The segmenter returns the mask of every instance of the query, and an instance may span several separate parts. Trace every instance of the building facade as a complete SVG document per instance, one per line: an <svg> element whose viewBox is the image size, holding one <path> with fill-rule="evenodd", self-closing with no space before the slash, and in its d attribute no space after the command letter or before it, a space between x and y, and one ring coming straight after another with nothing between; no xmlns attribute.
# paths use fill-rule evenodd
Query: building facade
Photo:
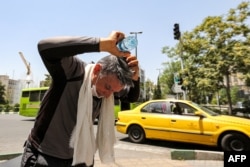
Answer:
<svg viewBox="0 0 250 167"><path fill-rule="evenodd" d="M21 80L16 80L10 79L8 75L0 75L0 81L5 88L5 98L10 105L13 105L18 103L19 104L21 93L21 89L24 88L25 84L25 82Z"/></svg>
<svg viewBox="0 0 250 167"><path fill-rule="evenodd" d="M245 98L249 99L250 97L250 89L247 85L246 87L244 76L243 78L243 74L239 73L235 73L235 74L230 75L229 79L229 83L231 87L236 87L234 86L238 87L239 91L238 93L241 98ZM225 81L226 81L224 77L224 84L226 84Z"/></svg>

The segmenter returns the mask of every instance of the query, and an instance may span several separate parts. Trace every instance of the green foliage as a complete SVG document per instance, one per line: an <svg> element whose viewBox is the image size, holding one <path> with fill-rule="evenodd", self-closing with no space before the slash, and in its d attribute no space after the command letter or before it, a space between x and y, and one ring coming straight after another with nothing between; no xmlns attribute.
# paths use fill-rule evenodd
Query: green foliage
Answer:
<svg viewBox="0 0 250 167"><path fill-rule="evenodd" d="M120 105L115 105L114 107L114 111L115 119L119 118L118 117L118 113L120 110Z"/></svg>
<svg viewBox="0 0 250 167"><path fill-rule="evenodd" d="M164 69L163 73L159 79L161 84L161 85L165 85L166 86L162 86L163 94L173 94L173 91L172 93L171 87L173 86L174 82L174 73L180 70L181 67L180 62L176 61L178 62L171 61L173 62L168 62L163 64L165 68Z"/></svg>
<svg viewBox="0 0 250 167"><path fill-rule="evenodd" d="M5 95L5 87L0 81L0 104L6 104Z"/></svg>
<svg viewBox="0 0 250 167"><path fill-rule="evenodd" d="M5 112L9 112L11 108L12 107L8 104L6 104L4 110Z"/></svg>
<svg viewBox="0 0 250 167"><path fill-rule="evenodd" d="M8 104L4 104L6 105L0 105L0 112L11 112L9 111L18 112L19 110L19 104L12 105Z"/></svg>
<svg viewBox="0 0 250 167"><path fill-rule="evenodd" d="M237 87L232 87L230 91L230 92L232 99L232 104L237 104L235 103L240 100L238 100L239 98L239 94L238 96L239 88Z"/></svg>
<svg viewBox="0 0 250 167"><path fill-rule="evenodd" d="M145 84L146 98L145 100L147 101L153 98L153 90L154 86L153 82L148 79L149 80L146 80Z"/></svg>
<svg viewBox="0 0 250 167"><path fill-rule="evenodd" d="M157 84L154 90L153 100L154 99L161 99L162 98L161 85L160 87L159 76L158 79Z"/></svg>
<svg viewBox="0 0 250 167"><path fill-rule="evenodd" d="M52 77L48 74L45 74L45 80L44 85L45 87L49 87L50 86L52 81Z"/></svg>
<svg viewBox="0 0 250 167"><path fill-rule="evenodd" d="M13 111L15 112L19 112L20 103L19 105L18 103L14 105L14 107Z"/></svg>
<svg viewBox="0 0 250 167"><path fill-rule="evenodd" d="M220 96L225 94L225 98L220 98L221 103L229 103L229 108L231 108L232 102L234 103L237 98L234 96L231 97L229 80L229 76L235 73L242 73L249 76L250 62L249 56L250 54L250 37L249 39L250 29L248 24L247 26L250 14L248 6L249 6L249 2L243 2L234 9L230 9L227 15L219 16L209 16L203 20L201 24L194 28L192 32L183 32L180 41L176 47L172 48L165 46L162 51L164 53L175 62L178 61L183 60L184 68L173 69L183 76L184 81L183 85L188 88L188 96L190 100L200 103L204 103L204 97L214 95L222 88L224 92L220 92ZM173 74L169 73L172 71L171 66L167 66L161 79L161 82L167 83L168 88L171 86L170 81ZM224 86L224 80L226 81Z"/></svg>
<svg viewBox="0 0 250 167"><path fill-rule="evenodd" d="M245 82L246 86L249 86L250 88L250 76L248 75L247 74Z"/></svg>

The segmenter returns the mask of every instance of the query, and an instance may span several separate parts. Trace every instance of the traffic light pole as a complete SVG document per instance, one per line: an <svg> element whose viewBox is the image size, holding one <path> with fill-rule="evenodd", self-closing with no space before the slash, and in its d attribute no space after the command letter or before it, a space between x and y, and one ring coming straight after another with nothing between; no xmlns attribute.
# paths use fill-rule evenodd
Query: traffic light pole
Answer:
<svg viewBox="0 0 250 167"><path fill-rule="evenodd" d="M183 44L181 38L179 39L181 47L181 53L180 51L181 56L180 54L181 69L183 72L184 68L184 65L182 57L183 55ZM183 90L183 99L186 100L186 90Z"/></svg>
<svg viewBox="0 0 250 167"><path fill-rule="evenodd" d="M181 49L180 52L180 57L181 69L183 72L184 68L183 59L182 60L183 52L183 47L181 37L181 33L179 29L179 24L177 23L174 24L174 30L173 28L174 34L174 38L175 40L179 40L179 44ZM186 100L186 90L183 90L183 99Z"/></svg>

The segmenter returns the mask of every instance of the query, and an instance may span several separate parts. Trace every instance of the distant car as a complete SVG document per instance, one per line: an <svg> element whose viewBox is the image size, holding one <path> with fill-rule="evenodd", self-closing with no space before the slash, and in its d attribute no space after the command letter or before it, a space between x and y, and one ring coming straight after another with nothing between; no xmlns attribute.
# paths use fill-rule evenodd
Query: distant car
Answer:
<svg viewBox="0 0 250 167"><path fill-rule="evenodd" d="M236 108L235 106L232 110L232 115L236 116L250 119L250 102L249 100L245 100L247 101L239 102L236 103Z"/></svg>
<svg viewBox="0 0 250 167"><path fill-rule="evenodd" d="M250 151L250 120L233 116L221 115L212 111L193 102L184 100L168 99L162 100L152 100L144 103L131 110L118 112L118 119L116 123L116 130L121 133L128 134L129 139L133 142L140 143L147 139L155 139L199 144L218 147L225 151Z"/></svg>
<svg viewBox="0 0 250 167"><path fill-rule="evenodd" d="M232 111L232 115L234 116L246 118L250 119L250 108L233 108Z"/></svg>

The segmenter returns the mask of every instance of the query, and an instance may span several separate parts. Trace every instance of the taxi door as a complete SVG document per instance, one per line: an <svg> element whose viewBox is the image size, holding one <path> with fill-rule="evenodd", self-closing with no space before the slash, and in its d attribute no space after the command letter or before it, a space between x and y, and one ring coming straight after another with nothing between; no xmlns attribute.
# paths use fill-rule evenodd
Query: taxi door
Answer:
<svg viewBox="0 0 250 167"><path fill-rule="evenodd" d="M153 102L149 104L142 109L143 112L141 112L141 118L140 122L142 125L145 131L146 138L157 139L169 139L170 137L170 119L169 115L170 111L168 110L168 106L165 101L161 102Z"/></svg>
<svg viewBox="0 0 250 167"><path fill-rule="evenodd" d="M173 116L170 121L171 131L171 140L189 142L205 144L209 143L213 143L212 128L212 123L207 118L203 118L194 114L194 112L197 110L185 103L179 103L178 101L179 108L181 111Z"/></svg>

